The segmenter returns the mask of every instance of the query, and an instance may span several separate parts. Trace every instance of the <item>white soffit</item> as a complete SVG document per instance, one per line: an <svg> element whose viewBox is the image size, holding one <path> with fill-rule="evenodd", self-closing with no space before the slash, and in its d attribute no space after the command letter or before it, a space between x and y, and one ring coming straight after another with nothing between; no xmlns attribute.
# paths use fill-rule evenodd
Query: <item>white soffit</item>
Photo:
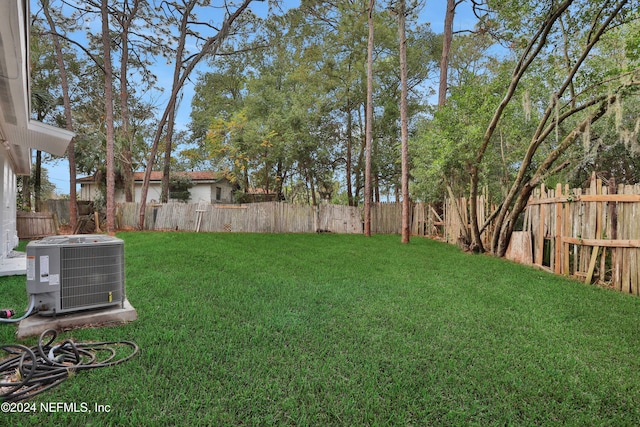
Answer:
<svg viewBox="0 0 640 427"><path fill-rule="evenodd" d="M60 156L64 154L67 146L74 134L68 131L38 122L30 119L30 103L28 57L28 26L26 18L28 14L27 0L0 0L0 138L8 154L17 174L28 174L31 160L30 152L32 148Z"/></svg>

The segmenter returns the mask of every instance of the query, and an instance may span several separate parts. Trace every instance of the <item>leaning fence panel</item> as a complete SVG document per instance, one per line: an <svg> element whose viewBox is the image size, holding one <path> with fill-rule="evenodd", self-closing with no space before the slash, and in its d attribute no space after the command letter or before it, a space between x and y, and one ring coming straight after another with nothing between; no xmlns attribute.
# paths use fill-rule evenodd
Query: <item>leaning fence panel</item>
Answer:
<svg viewBox="0 0 640 427"><path fill-rule="evenodd" d="M588 283L597 282L626 293L640 295L640 230L637 219L640 214L640 186L623 185L617 186L611 180L607 185L594 176L588 189L569 189L558 186L555 190L548 190L543 187L534 191L527 207L525 215L528 219L525 223L524 231L529 233L532 238L533 264L556 273L575 277Z"/></svg>

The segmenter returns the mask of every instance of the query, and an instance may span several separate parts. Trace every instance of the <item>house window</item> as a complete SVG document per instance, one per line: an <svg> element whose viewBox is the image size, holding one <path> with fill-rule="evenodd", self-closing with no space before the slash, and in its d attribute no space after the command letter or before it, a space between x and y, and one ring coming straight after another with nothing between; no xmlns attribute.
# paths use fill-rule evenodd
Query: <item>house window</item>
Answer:
<svg viewBox="0 0 640 427"><path fill-rule="evenodd" d="M220 187L216 187L216 201L220 201L222 198L222 188Z"/></svg>

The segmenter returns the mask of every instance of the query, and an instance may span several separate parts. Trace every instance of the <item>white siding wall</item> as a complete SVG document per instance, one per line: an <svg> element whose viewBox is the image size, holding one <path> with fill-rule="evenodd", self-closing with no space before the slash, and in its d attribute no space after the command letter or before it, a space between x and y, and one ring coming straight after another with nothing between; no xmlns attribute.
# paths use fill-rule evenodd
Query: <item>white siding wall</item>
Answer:
<svg viewBox="0 0 640 427"><path fill-rule="evenodd" d="M195 185L189 190L191 195L189 202L192 203L197 203L202 201L208 203L212 202L212 184L207 184L205 185ZM213 195L215 198L215 193Z"/></svg>
<svg viewBox="0 0 640 427"><path fill-rule="evenodd" d="M209 203L233 203L232 191L232 187L226 182L211 184L195 184L190 190L191 195L189 203L197 203L201 201ZM151 203L152 200L159 203L161 194L161 183L151 183L147 195L147 203ZM136 184L135 191L135 201L141 201L141 184ZM222 188L221 201L216 201L216 187ZM124 202L124 198L122 195L122 200L117 196L116 198L118 202Z"/></svg>
<svg viewBox="0 0 640 427"><path fill-rule="evenodd" d="M227 182L224 182L217 185L212 185L212 193L211 197L212 203L229 203L229 204L234 202L232 191L233 189L231 185ZM221 187L221 200L216 200L216 187Z"/></svg>
<svg viewBox="0 0 640 427"><path fill-rule="evenodd" d="M96 184L84 183L81 187L78 193L77 198L79 200L90 201L94 200L99 193L99 186Z"/></svg>
<svg viewBox="0 0 640 427"><path fill-rule="evenodd" d="M162 188L161 183L155 183L151 182L149 186L147 196L146 203L154 202L159 203L161 199L161 194ZM135 201L137 202L141 201L142 185L140 184L136 184L135 189ZM122 201L124 202L124 197Z"/></svg>
<svg viewBox="0 0 640 427"><path fill-rule="evenodd" d="M233 203L232 187L228 182L224 181L220 183L208 184L203 183L194 185L190 190L191 196L189 203L196 203L203 201L209 203ZM94 184L84 183L79 192L79 200L94 200L98 190L98 186ZM159 202L161 198L161 183L152 182L148 190L146 203ZM121 189L117 189L115 195L116 203L125 203L125 198L124 193ZM139 202L141 199L142 184L137 183L135 186L135 201ZM216 201L216 188L221 187L221 199Z"/></svg>
<svg viewBox="0 0 640 427"><path fill-rule="evenodd" d="M197 203L201 201L214 204L217 203L223 203L228 204L233 203L232 188L228 182L224 181L219 183L207 184L202 184L196 185L190 189L191 199L188 201L192 203ZM217 200L217 188L221 188L221 195L220 200Z"/></svg>
<svg viewBox="0 0 640 427"><path fill-rule="evenodd" d="M10 251L17 246L16 211L16 175L14 174L8 159L1 151L0 154L0 187L2 204L0 207L0 259L5 258Z"/></svg>

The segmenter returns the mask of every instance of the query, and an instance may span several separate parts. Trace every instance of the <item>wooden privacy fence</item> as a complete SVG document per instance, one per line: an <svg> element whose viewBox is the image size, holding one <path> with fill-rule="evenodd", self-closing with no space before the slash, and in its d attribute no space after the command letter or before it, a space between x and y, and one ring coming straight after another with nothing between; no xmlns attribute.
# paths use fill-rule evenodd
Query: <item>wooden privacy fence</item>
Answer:
<svg viewBox="0 0 640 427"><path fill-rule="evenodd" d="M443 219L443 215L439 213L433 205L422 203L417 203L413 205L411 220L411 235L418 236L440 238L444 235L444 228L445 222Z"/></svg>
<svg viewBox="0 0 640 427"><path fill-rule="evenodd" d="M623 292L640 295L640 185L615 185L612 179L607 186L593 175L588 189L571 189L566 185L557 185L555 189L549 189L542 186L534 190L523 215L522 230L513 233L506 257L521 263L534 265L554 273L575 277L589 283L595 281ZM468 202L466 198L453 199L446 198L444 206L444 240L456 245L469 223ZM495 208L488 203L486 196L478 196L478 222L480 227ZM488 245L494 231L490 225L483 234L483 244Z"/></svg>
<svg viewBox="0 0 640 427"><path fill-rule="evenodd" d="M26 212L18 211L16 218L16 226L19 239L34 239L57 234L57 225L55 219L54 214L46 212Z"/></svg>
<svg viewBox="0 0 640 427"><path fill-rule="evenodd" d="M583 278L585 282L590 283L595 279L618 290L636 295L640 295L640 185L615 185L612 181L607 187L593 175L589 189L570 189L566 186L557 185L555 189L540 188L535 190L526 209L523 230L530 236L533 264L550 270L556 273Z"/></svg>
<svg viewBox="0 0 640 427"><path fill-rule="evenodd" d="M411 205L410 220L411 235L429 237L442 236L442 229L444 221L432 205L421 203L415 203ZM402 220L402 203L382 203L373 203L371 206L371 230L372 234L401 234Z"/></svg>
<svg viewBox="0 0 640 427"><path fill-rule="evenodd" d="M334 205L321 205L316 207L275 202L266 202L236 205L198 204L171 203L146 206L144 230L171 230L217 232L253 232L276 233L306 233L320 231L339 233L362 233L362 222L360 209L353 207ZM124 203L117 206L118 227L123 228L135 228L137 225L140 203Z"/></svg>
<svg viewBox="0 0 640 427"><path fill-rule="evenodd" d="M43 211L48 212L54 215L56 219L59 224L69 224L70 213L69 204L70 206L70 201L66 199L49 199L44 202Z"/></svg>
<svg viewBox="0 0 640 427"><path fill-rule="evenodd" d="M145 216L145 230L170 230L224 232L308 233L319 231L323 232L359 234L363 232L363 215L362 208L339 205L323 204L316 206L290 204L279 202L266 202L236 205L196 204L171 203L165 204L147 205ZM400 234L402 206L397 203L372 203L372 232L376 234ZM416 204L412 206L411 224L412 234L419 236L431 236L440 234L443 221L431 205ZM117 206L118 228L136 228L140 205L136 203L122 203Z"/></svg>
<svg viewBox="0 0 640 427"><path fill-rule="evenodd" d="M460 239L470 227L470 218L468 198L464 197L455 199L445 198L444 209L444 216L443 237L445 241L452 244L456 244L460 243ZM477 197L477 206L478 226L482 228L486 220L497 206L490 204L488 195L482 195ZM490 244L493 233L493 227L489 226L482 234L482 241L485 248Z"/></svg>

